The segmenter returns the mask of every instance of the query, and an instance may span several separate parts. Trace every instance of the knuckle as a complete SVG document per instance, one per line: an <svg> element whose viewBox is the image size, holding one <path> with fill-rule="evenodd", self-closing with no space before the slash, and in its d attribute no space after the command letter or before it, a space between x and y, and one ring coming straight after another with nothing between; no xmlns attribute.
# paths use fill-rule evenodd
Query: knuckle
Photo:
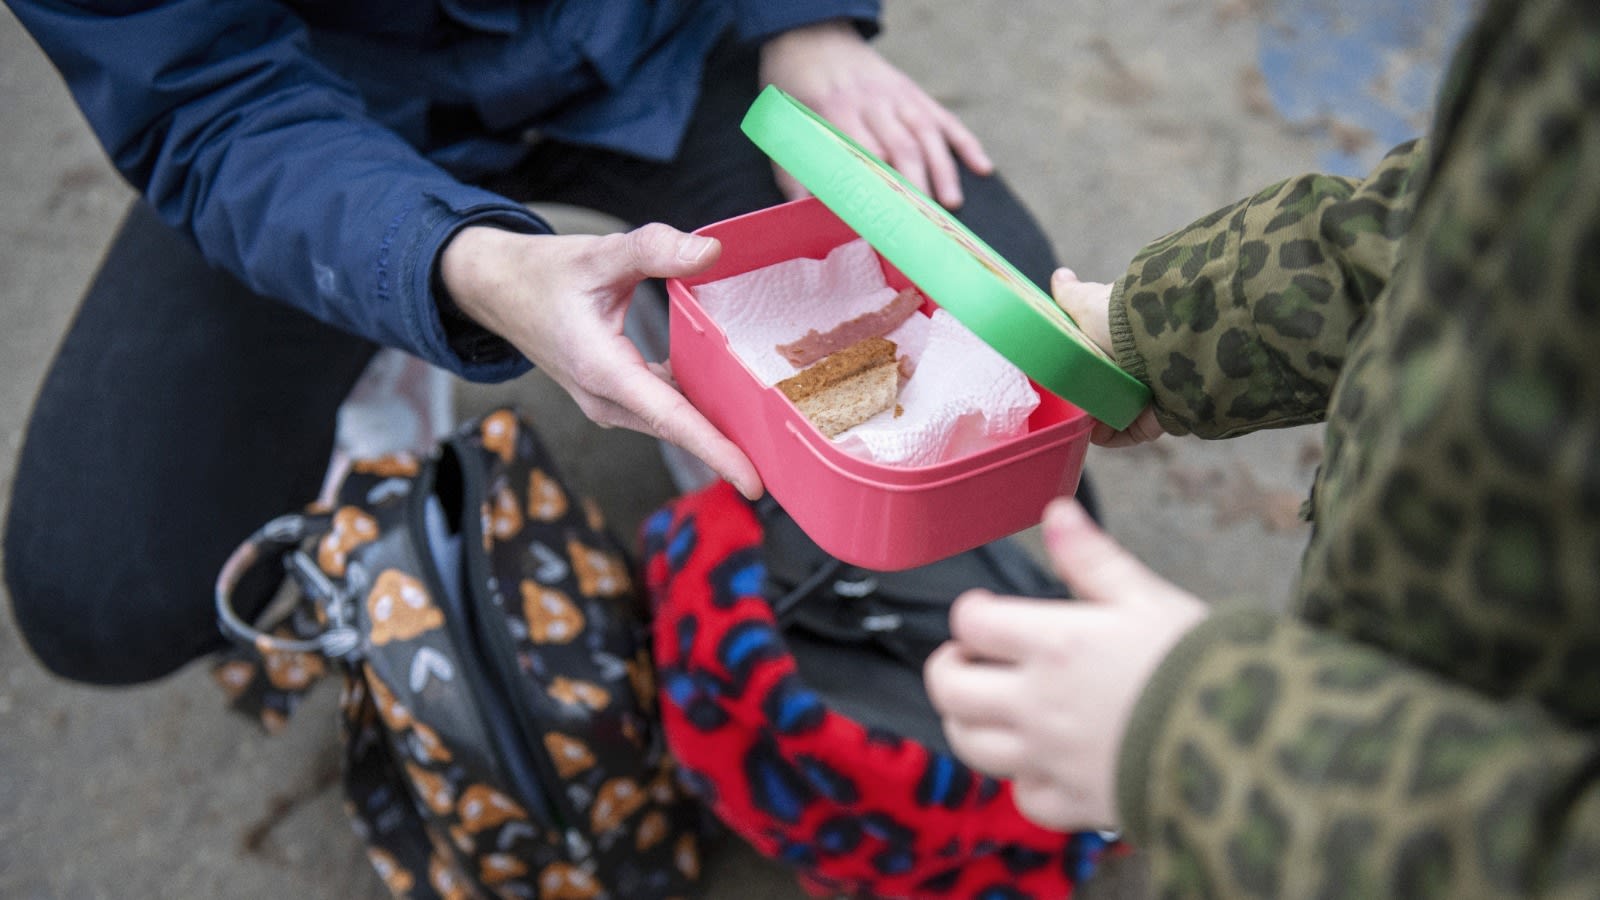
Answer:
<svg viewBox="0 0 1600 900"><path fill-rule="evenodd" d="M1063 827L1069 824L1056 792L1048 782L1031 780L1027 782L1018 782L1013 784L1013 799L1018 810L1024 817L1047 827Z"/></svg>
<svg viewBox="0 0 1600 900"><path fill-rule="evenodd" d="M1038 821L1040 812L1044 804L1043 792L1031 782L1015 781L1013 785L1013 800L1018 810L1024 817Z"/></svg>
<svg viewBox="0 0 1600 900"><path fill-rule="evenodd" d="M950 706L950 699L947 685L942 673L943 667L942 661L938 662L931 656L925 668L924 681L929 700L934 709L942 716L948 717L951 713Z"/></svg>
<svg viewBox="0 0 1600 900"><path fill-rule="evenodd" d="M646 224L626 233L627 249L630 261L638 268L644 268L650 265L663 249L667 248L676 241L676 231L666 224L657 222Z"/></svg>
<svg viewBox="0 0 1600 900"><path fill-rule="evenodd" d="M573 398L581 413L591 421L603 425L602 420L606 414L606 404L594 396L581 392L573 392Z"/></svg>
<svg viewBox="0 0 1600 900"><path fill-rule="evenodd" d="M920 169L921 165L919 156L920 146L914 139L907 135L894 135L887 138L883 142L888 153L897 159L908 158L917 158L916 167Z"/></svg>
<svg viewBox="0 0 1600 900"><path fill-rule="evenodd" d="M582 356L572 361L568 374L576 387L587 393L604 396L607 392L606 375L607 367L600 361L590 356Z"/></svg>
<svg viewBox="0 0 1600 900"><path fill-rule="evenodd" d="M605 429L610 429L622 427L626 424L620 410L612 403L602 400L595 400L592 411L587 413L589 419L596 425Z"/></svg>
<svg viewBox="0 0 1600 900"><path fill-rule="evenodd" d="M973 626L973 617L977 614L975 608L990 592L980 588L965 590L952 604L949 614L949 621L952 637L959 639L970 637Z"/></svg>

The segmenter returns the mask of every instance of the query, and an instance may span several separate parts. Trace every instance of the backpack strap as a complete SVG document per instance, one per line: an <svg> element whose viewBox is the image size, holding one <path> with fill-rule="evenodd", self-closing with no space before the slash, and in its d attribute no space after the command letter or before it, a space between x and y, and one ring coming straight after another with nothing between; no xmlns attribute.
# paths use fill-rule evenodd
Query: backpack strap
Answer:
<svg viewBox="0 0 1600 900"><path fill-rule="evenodd" d="M281 729L333 660L354 665L360 650L360 631L355 627L354 607L364 586L349 579L337 585L326 572L342 570L343 560L354 547L377 538L376 523L362 508L417 475L422 463L410 453L337 463L331 470L321 498L305 511L275 518L245 539L223 564L213 588L219 630L231 641L213 660L213 676L226 695L231 709L259 722L270 733ZM247 619L237 600L246 584L252 589L264 587L274 598L261 613Z"/></svg>
<svg viewBox="0 0 1600 900"><path fill-rule="evenodd" d="M762 554L767 566L766 594L781 627L804 631L817 638L843 644L875 645L919 672L928 655L949 637L948 610L955 597L969 588L984 588L1000 594L1057 599L1068 596L1068 588L1044 569L1016 540L995 541L927 565L894 572L874 571L843 563L819 548L769 496L753 505L763 529Z"/></svg>

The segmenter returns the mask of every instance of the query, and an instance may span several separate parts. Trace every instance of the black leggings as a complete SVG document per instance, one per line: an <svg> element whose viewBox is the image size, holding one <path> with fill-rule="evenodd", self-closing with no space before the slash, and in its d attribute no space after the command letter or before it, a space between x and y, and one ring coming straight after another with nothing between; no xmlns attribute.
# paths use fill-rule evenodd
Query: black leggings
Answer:
<svg viewBox="0 0 1600 900"><path fill-rule="evenodd" d="M36 400L15 478L5 536L5 576L20 631L42 664L65 678L100 684L130 684L158 678L222 645L211 606L211 588L218 566L241 539L269 519L314 498L332 450L337 408L377 348L287 306L256 295L237 280L208 266L194 248L139 202L130 210L76 314ZM595 209L631 223L662 221L685 230L781 202L768 161L737 127L757 87L753 52L724 49L711 63L702 100L676 162L654 163L592 149L549 143L537 145L523 163L486 185L518 201L564 203ZM964 221L1042 286L1054 267L1054 255L1040 228L999 179L964 175Z"/></svg>

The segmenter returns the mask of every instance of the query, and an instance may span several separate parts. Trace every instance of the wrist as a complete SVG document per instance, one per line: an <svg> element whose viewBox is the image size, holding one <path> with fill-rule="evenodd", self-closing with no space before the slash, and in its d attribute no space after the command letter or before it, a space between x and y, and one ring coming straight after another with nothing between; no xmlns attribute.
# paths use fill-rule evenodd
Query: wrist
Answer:
<svg viewBox="0 0 1600 900"><path fill-rule="evenodd" d="M816 54L819 46L844 42L862 43L865 39L856 24L851 19L837 18L807 24L778 33L763 43L760 52L761 64L763 72L790 57L804 61Z"/></svg>
<svg viewBox="0 0 1600 900"><path fill-rule="evenodd" d="M515 233L491 226L468 226L457 232L446 244L440 253L436 270L439 295L436 299L441 311L449 310L483 327L492 329L495 317L491 304L494 288L496 267L493 262L500 254L507 241L515 237Z"/></svg>
<svg viewBox="0 0 1600 900"><path fill-rule="evenodd" d="M491 303L496 294L493 262L506 242L519 234L492 226L468 226L456 232L439 252L434 275L434 305L451 350L467 363L480 363L497 360L515 352L501 335L503 333Z"/></svg>
<svg viewBox="0 0 1600 900"><path fill-rule="evenodd" d="M776 35L768 42L769 44L811 40L816 39L832 39L847 38L855 40L861 39L862 35L852 19L845 18L833 18L810 23L789 29Z"/></svg>

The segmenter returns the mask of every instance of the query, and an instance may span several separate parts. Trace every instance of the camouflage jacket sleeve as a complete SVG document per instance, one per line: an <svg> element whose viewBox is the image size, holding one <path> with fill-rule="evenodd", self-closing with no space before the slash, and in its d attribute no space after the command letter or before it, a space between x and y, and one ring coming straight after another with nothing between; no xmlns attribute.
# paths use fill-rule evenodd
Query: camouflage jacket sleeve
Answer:
<svg viewBox="0 0 1600 900"><path fill-rule="evenodd" d="M1365 181L1312 174L1283 181L1153 243L1140 252L1111 292L1110 323L1118 364L1152 388L1155 409L1167 432L1220 439L1260 429L1320 421L1344 358L1346 341L1387 283L1410 220L1426 152L1423 142L1411 142L1392 151Z"/></svg>
<svg viewBox="0 0 1600 900"><path fill-rule="evenodd" d="M1508 703L1418 669L1380 650L1266 611L1238 608L1213 616L1179 643L1145 693L1127 733L1118 773L1118 798L1128 838L1153 854L1155 881L1174 892L1162 896L1395 900L1504 898L1592 898L1600 887L1600 796L1589 776L1595 762L1593 737L1528 704Z"/></svg>

